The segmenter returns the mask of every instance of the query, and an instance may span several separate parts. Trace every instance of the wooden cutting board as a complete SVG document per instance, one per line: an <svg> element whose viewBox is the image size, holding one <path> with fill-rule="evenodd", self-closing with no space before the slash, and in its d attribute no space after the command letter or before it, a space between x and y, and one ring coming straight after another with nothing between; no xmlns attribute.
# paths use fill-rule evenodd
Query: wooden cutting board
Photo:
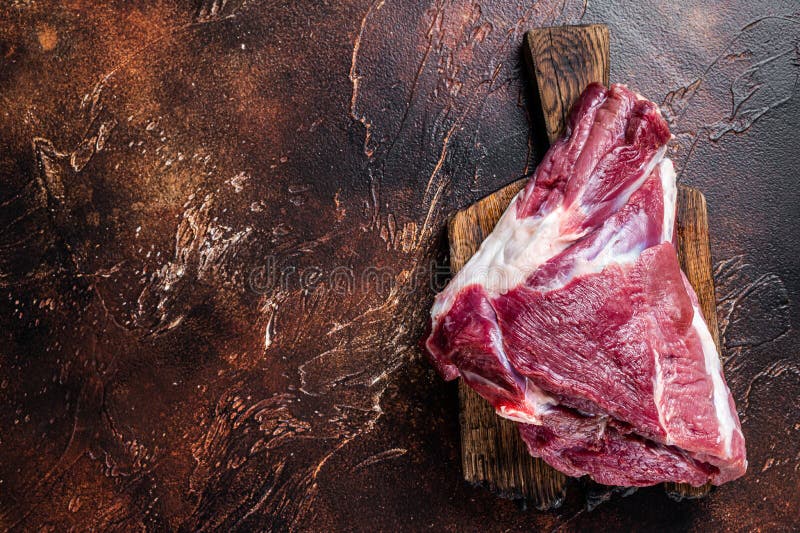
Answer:
<svg viewBox="0 0 800 533"><path fill-rule="evenodd" d="M496 415L491 405L461 381L459 385L462 466L465 479L471 483L484 485L503 496L524 499L541 511L559 506L566 494L567 478L541 460L529 455L514 423ZM609 32L604 25L566 26L531 30L526 34L524 53L534 79L534 105L542 110L535 123L545 131L550 144L560 136L571 106L586 86L595 81L609 85ZM679 185L676 222L677 248L681 265L698 296L702 311L719 349L719 341L705 199L699 190ZM520 179L456 214L449 223L450 261L452 273L458 272L478 249L516 193L525 185L528 179ZM677 498L698 498L708 493L710 486L695 488L687 485L667 484L666 490Z"/></svg>

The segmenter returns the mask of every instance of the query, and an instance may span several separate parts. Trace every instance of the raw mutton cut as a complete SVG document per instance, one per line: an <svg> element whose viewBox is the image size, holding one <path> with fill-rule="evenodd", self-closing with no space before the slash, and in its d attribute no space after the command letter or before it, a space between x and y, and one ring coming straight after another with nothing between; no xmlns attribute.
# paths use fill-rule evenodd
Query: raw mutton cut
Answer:
<svg viewBox="0 0 800 533"><path fill-rule="evenodd" d="M460 377L494 406L499 415L516 421L530 452L570 476L588 475L601 484L644 486L666 481L721 484L741 476L746 471L745 444L734 402L724 379L716 347L700 311L696 295L679 266L673 240L676 194L675 175L671 161L663 156L671 134L656 105L619 84L608 89L594 83L585 90L573 108L564 136L550 148L528 185L515 198L479 250L436 298L432 311L432 333L425 343L432 361L445 380Z"/></svg>

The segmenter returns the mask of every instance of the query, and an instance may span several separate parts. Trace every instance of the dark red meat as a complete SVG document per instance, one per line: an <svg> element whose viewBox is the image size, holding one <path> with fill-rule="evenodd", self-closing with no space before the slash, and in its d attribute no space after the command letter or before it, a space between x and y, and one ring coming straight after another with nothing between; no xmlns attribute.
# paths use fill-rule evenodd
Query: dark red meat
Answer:
<svg viewBox="0 0 800 533"><path fill-rule="evenodd" d="M681 271L672 241L675 210L675 176L671 162L663 157L670 131L655 105L618 84L608 89L593 83L574 106L565 137L551 147L530 183L515 199L478 252L437 297L432 313L432 332L426 344L432 360L445 379L460 377L494 405L500 415L516 420L531 453L571 476L588 474L600 483L639 486L668 481L721 484L741 476L746 468L744 441L734 404L723 377L718 354L690 285Z"/></svg>

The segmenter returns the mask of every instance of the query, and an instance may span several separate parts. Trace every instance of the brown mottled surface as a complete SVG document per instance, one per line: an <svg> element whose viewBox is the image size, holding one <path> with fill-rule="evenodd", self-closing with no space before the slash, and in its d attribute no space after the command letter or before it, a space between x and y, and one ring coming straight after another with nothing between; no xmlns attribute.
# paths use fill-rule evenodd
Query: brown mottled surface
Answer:
<svg viewBox="0 0 800 533"><path fill-rule="evenodd" d="M800 527L800 369L797 302L800 297L800 195L798 191L800 128L800 14L796 0L689 2L393 2L289 3L235 0L182 3L17 1L0 6L0 325L0 528L199 529L446 529L788 529ZM448 215L527 172L534 166L541 140L529 134L526 79L520 53L523 32L532 26L580 21L610 24L613 81L627 81L652 99L663 101L676 135L675 156L683 182L700 187L708 200L726 373L741 412L751 465L748 475L702 501L674 503L655 487L586 510L584 497L572 497L555 513L528 512L460 481L456 386L443 384L416 349L432 294L427 277L414 272L444 252L443 230ZM371 265L371 278L348 291L331 287L331 276L347 285L346 266L360 276ZM294 267L283 283L267 273Z"/></svg>

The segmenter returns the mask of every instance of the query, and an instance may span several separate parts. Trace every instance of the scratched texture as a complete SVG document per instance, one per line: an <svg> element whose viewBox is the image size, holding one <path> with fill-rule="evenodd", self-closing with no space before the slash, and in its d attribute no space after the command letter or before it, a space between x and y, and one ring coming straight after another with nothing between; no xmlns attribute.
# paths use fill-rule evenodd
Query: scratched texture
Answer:
<svg viewBox="0 0 800 533"><path fill-rule="evenodd" d="M408 530L609 529L787 530L800 527L800 318L796 309L800 293L800 157L800 11L795 0L708 2L573 0L546 1L298 2L211 0L190 3L17 0L0 8L0 529ZM521 60L522 35L528 27L579 22L606 22L611 28L611 80L626 82L662 104L676 135L673 150L682 181L703 189L708 199L726 373L740 410L751 463L748 475L702 501L675 503L654 487L625 496L578 483L562 508L549 514L526 510L460 480L456 388L439 380L417 348L434 290L416 269L444 256L443 231L448 215L533 169L544 137L530 132L529 84ZM390 280L336 292L318 279L347 280L372 266ZM269 273L286 269L295 273L276 284Z"/></svg>

